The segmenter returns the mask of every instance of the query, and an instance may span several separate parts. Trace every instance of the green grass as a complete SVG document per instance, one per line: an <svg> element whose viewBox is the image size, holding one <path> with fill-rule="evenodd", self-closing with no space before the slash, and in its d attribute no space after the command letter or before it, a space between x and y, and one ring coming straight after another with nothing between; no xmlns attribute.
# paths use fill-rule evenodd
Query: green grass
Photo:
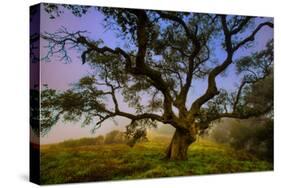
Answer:
<svg viewBox="0 0 281 188"><path fill-rule="evenodd" d="M95 181L135 179L147 178L196 175L209 174L242 172L263 171L273 170L273 164L265 161L262 161L247 153L242 151L236 151L226 146L213 143L209 141L202 141L194 143L189 149L188 154L188 160L184 161L172 161L164 160L165 153L164 152L169 142L169 138L160 137L150 139L150 141L137 144L132 148L123 144L99 145L93 145L90 141L77 143L71 141L73 148L69 144L41 145L41 183L46 184Z"/></svg>

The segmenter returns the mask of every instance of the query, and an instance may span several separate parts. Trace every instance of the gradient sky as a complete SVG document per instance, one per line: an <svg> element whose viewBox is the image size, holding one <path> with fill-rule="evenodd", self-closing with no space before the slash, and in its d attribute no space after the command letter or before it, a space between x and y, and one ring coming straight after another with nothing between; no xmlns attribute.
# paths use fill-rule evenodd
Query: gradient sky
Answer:
<svg viewBox="0 0 281 188"><path fill-rule="evenodd" d="M46 31L51 33L59 30L62 26L73 32L80 30L85 30L89 32L88 36L95 40L102 39L106 45L114 48L117 46L122 46L123 42L116 38L116 34L109 30L105 31L103 24L103 15L95 10L91 9L87 12L87 14L81 17L74 17L69 11L65 11L61 16L54 19L49 19L49 15L41 8L41 31L42 33ZM68 52L72 59L72 63L61 62L59 57L51 57L49 62L41 61L41 86L47 83L49 88L60 90L65 90L71 87L70 84L78 81L81 77L91 73L89 66L81 64L80 54L73 50ZM41 144L53 143L65 140L94 136L108 132L113 129L124 129L124 126L128 124L129 120L120 117L115 119L118 123L118 127L110 120L105 121L102 127L96 131L95 135L91 134L91 126L81 128L81 122L72 123L59 121L46 136L41 137ZM235 73L235 68L232 64L226 71L227 76L219 76L217 79L217 84L219 88L223 88L229 91L234 90L240 78ZM273 33L272 29L264 28L256 35L256 41L257 41L251 51L255 51L264 48L267 41L273 37ZM207 84L206 81L198 80L193 81L193 86L200 85L200 87L192 87L188 97L191 102L203 93L206 89ZM46 41L41 39L41 58L47 54L48 50L45 46L47 45ZM220 47L216 47L216 55L219 60L223 58ZM239 56L248 54L251 50L240 50L237 54ZM121 103L121 108L127 111L131 111L124 103Z"/></svg>

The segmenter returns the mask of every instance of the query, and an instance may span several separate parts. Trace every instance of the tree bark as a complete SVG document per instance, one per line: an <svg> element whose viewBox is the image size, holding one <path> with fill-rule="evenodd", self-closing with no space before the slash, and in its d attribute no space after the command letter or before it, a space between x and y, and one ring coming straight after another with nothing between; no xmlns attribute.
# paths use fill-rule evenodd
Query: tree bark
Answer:
<svg viewBox="0 0 281 188"><path fill-rule="evenodd" d="M187 158L187 151L189 146L195 141L195 137L196 135L189 131L188 131L181 129L176 129L176 130L173 136L170 144L167 149L166 156L167 159L174 160L186 160Z"/></svg>

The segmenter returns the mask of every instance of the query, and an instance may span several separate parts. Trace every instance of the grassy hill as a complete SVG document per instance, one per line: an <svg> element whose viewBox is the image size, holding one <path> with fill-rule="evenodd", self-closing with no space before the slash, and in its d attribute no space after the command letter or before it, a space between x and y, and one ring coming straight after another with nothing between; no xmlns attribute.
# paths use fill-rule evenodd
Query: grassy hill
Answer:
<svg viewBox="0 0 281 188"><path fill-rule="evenodd" d="M68 141L62 143L50 145L45 145L41 146L41 184L76 182L134 179L145 178L180 176L200 175L205 174L230 173L240 172L267 171L273 169L273 164L265 161L262 161L247 153L242 151L236 151L226 146L217 144L209 141L203 140L195 143L190 147L187 161L172 161L164 160L165 153L164 152L170 140L168 137L153 137L147 142L140 143L131 148L124 144L93 145L90 138Z"/></svg>

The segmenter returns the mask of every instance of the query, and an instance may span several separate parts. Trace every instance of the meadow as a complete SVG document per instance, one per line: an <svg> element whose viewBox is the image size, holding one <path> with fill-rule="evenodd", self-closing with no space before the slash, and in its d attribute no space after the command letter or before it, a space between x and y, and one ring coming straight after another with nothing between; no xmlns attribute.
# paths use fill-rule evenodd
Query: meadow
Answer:
<svg viewBox="0 0 281 188"><path fill-rule="evenodd" d="M77 182L102 181L109 180L121 180L180 176L203 175L209 174L230 173L244 172L265 171L273 170L273 164L266 161L260 160L254 156L244 151L236 151L225 145L219 144L206 140L200 140L191 145L188 154L188 160L184 161L172 161L164 159L165 153L165 149L169 142L170 138L165 136L151 138L147 141L139 143L132 148L125 144L94 144L94 138L85 138L78 140L71 140L56 144L46 145L41 145L41 184L47 184Z"/></svg>

